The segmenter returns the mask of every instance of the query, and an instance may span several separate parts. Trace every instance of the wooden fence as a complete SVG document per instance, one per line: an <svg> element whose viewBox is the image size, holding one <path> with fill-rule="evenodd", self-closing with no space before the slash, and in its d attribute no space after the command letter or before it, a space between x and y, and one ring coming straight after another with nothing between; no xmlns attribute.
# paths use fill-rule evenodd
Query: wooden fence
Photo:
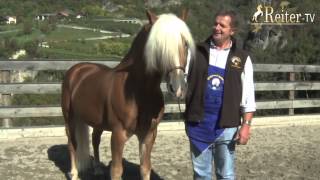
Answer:
<svg viewBox="0 0 320 180"><path fill-rule="evenodd" d="M11 106L8 100L12 94L59 94L61 85L60 82L50 83L13 83L9 81L10 72L20 70L30 70L34 71L49 70L65 70L69 68L73 65L80 62L75 60L53 60L9 61L5 60L0 62L0 95L2 102L0 108L0 119L3 119L3 127L9 126L9 122L10 118L23 117L55 117L62 116L60 105L40 106ZM289 114L293 116L295 108L309 108L320 107L320 99L315 98L299 99L295 99L295 91L304 90L311 90L320 91L320 82L314 81L294 81L295 73L299 73L303 72L308 73L320 73L320 65L299 65L277 64L254 64L254 68L255 72L279 73L279 72L288 73L288 81L274 82L255 82L255 91L289 91L289 97L286 99L279 99L257 100L257 109L290 109ZM169 104L167 103L165 107L165 113L175 113L179 112L179 108L178 104ZM108 66L113 67L119 63L117 61L85 60L91 62L104 64ZM160 85L165 93L167 91L164 83ZM181 105L182 111L185 105Z"/></svg>

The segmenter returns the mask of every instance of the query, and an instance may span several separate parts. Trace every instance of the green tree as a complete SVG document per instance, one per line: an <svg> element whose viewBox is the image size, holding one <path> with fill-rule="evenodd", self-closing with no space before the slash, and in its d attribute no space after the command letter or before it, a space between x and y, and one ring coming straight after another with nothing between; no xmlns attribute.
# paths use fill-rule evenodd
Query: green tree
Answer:
<svg viewBox="0 0 320 180"><path fill-rule="evenodd" d="M27 35L32 33L33 27L33 23L31 19L26 19L23 23L23 27L22 31L24 35Z"/></svg>
<svg viewBox="0 0 320 180"><path fill-rule="evenodd" d="M44 22L40 24L40 28L39 28L41 32L45 34L49 34L51 32L51 28L49 23L48 22Z"/></svg>
<svg viewBox="0 0 320 180"><path fill-rule="evenodd" d="M31 40L26 42L25 41L24 48L26 51L29 57L37 57L39 55L38 44L39 44L38 40Z"/></svg>
<svg viewBox="0 0 320 180"><path fill-rule="evenodd" d="M83 7L81 11L90 16L104 16L105 12L105 10L101 7L98 5L88 5L84 7Z"/></svg>

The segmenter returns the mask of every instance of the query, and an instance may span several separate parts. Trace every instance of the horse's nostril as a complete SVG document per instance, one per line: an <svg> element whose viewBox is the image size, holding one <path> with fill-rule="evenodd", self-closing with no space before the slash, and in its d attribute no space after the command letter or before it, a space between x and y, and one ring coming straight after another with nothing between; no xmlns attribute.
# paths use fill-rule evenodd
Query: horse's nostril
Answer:
<svg viewBox="0 0 320 180"><path fill-rule="evenodd" d="M173 93L174 95L175 91L172 85L170 85L170 89L171 93Z"/></svg>

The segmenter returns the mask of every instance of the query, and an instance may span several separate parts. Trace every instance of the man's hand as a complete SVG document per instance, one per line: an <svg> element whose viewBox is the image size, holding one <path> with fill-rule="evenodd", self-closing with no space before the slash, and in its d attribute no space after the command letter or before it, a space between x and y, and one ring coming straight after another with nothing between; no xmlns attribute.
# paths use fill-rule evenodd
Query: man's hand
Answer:
<svg viewBox="0 0 320 180"><path fill-rule="evenodd" d="M235 139L237 142L237 144L242 145L246 145L250 137L250 126L247 124L242 124L242 125L237 134Z"/></svg>
<svg viewBox="0 0 320 180"><path fill-rule="evenodd" d="M242 145L246 145L249 139L250 135L250 128L254 112L248 112L244 113L242 118L243 120L241 127L238 132L235 138L236 143Z"/></svg>

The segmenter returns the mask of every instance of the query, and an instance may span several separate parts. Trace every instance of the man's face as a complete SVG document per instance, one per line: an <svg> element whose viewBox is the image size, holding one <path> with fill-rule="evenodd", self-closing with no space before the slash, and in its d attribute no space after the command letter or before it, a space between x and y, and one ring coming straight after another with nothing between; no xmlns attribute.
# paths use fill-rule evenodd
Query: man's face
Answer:
<svg viewBox="0 0 320 180"><path fill-rule="evenodd" d="M215 43L219 45L220 44L225 44L223 43L229 42L230 38L234 33L234 29L231 26L231 17L229 16L217 16L215 20L215 22L213 28L213 32L212 37Z"/></svg>

